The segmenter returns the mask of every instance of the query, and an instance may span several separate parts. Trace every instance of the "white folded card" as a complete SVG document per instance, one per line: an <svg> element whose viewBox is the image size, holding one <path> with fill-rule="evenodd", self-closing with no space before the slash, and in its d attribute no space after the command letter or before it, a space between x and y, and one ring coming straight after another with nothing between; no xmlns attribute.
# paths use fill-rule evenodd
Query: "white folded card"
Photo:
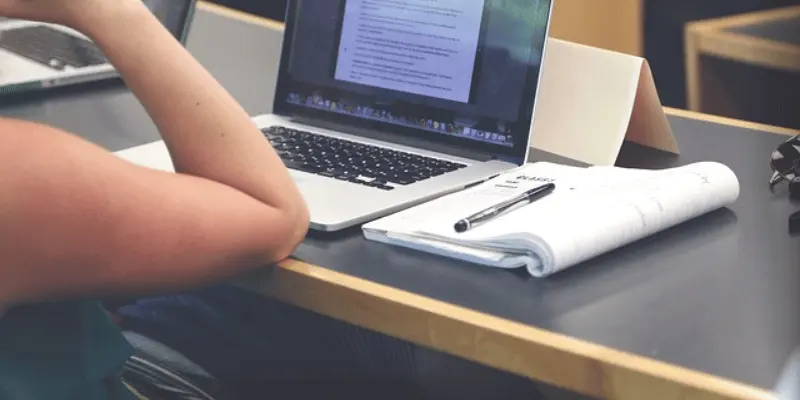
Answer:
<svg viewBox="0 0 800 400"><path fill-rule="evenodd" d="M474 187L365 224L362 229L367 239L396 245L498 268L526 268L534 277L545 277L622 246L735 202L739 194L739 181L727 166L713 162L704 162L663 170L642 170L600 166L584 168L540 162L527 165ZM460 234L455 231L454 225L459 220L547 182L556 183L555 192Z"/></svg>

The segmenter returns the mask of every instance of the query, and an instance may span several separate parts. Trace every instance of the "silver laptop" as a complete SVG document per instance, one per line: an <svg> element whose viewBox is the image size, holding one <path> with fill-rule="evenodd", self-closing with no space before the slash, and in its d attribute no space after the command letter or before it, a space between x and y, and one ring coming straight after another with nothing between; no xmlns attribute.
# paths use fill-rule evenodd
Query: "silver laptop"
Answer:
<svg viewBox="0 0 800 400"><path fill-rule="evenodd" d="M0 18L0 95L82 83L111 78L119 76L97 46L82 34L62 26L14 19ZM186 37L192 18L196 0L143 0L168 29L183 43Z"/></svg>
<svg viewBox="0 0 800 400"><path fill-rule="evenodd" d="M309 205L312 230L336 231L362 223L472 185L518 167L527 161L532 119L551 10L551 0L505 1L485 0L407 0L402 2L367 0L289 0L273 113L252 118L285 162ZM117 153L135 163L168 170L172 167L163 141Z"/></svg>

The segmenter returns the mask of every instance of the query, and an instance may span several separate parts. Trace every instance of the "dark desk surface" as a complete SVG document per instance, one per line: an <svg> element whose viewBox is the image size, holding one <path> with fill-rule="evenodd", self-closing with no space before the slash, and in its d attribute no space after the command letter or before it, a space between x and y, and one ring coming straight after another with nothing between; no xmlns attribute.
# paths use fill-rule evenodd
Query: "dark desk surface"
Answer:
<svg viewBox="0 0 800 400"><path fill-rule="evenodd" d="M536 280L521 273L492 270L363 240L358 229L334 235L310 235L291 260L243 279L242 285L330 316L515 373L596 396L631 399L737 399L768 398L792 349L800 343L800 238L787 235L787 216L798 208L782 194L771 194L767 187L769 152L786 137L769 132L771 127L722 120L719 124L690 113L671 111L669 117L683 154L677 158L626 146L621 161L627 166L660 167L710 159L728 164L738 175L742 188L740 200L734 205L579 266L549 279ZM269 112L281 33L275 27L203 4L198 12L187 47L253 114ZM156 130L143 109L123 87L106 85L87 90L70 90L47 97L2 104L0 115L45 122L77 133L113 151L159 139Z"/></svg>

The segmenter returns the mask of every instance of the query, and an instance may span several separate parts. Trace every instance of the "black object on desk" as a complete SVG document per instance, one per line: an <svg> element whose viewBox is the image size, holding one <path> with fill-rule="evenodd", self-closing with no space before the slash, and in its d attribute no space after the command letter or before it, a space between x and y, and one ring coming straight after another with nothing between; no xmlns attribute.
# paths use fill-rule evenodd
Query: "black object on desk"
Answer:
<svg viewBox="0 0 800 400"><path fill-rule="evenodd" d="M800 201L800 178L795 178L789 183L789 187L790 199L798 201Z"/></svg>
<svg viewBox="0 0 800 400"><path fill-rule="evenodd" d="M775 149L772 154L770 166L772 170L772 175L769 182L771 190L779 183L783 181L788 181L789 189L789 197L793 200L800 200L800 134L787 140ZM789 216L789 233L793 235L800 233L800 212L796 212Z"/></svg>
<svg viewBox="0 0 800 400"><path fill-rule="evenodd" d="M551 183L547 183L525 192L515 197L483 210L477 213L456 222L454 226L455 231L461 233L487 222L516 208L533 202L551 193L556 189L555 184Z"/></svg>
<svg viewBox="0 0 800 400"><path fill-rule="evenodd" d="M799 211L792 214L789 219L789 229L791 235L800 234L800 211Z"/></svg>
<svg viewBox="0 0 800 400"><path fill-rule="evenodd" d="M784 142L774 150L771 156L770 168L772 169L773 173L770 179L770 186L773 187L777 184L785 180L791 183L799 176L800 164L800 134L789 139Z"/></svg>

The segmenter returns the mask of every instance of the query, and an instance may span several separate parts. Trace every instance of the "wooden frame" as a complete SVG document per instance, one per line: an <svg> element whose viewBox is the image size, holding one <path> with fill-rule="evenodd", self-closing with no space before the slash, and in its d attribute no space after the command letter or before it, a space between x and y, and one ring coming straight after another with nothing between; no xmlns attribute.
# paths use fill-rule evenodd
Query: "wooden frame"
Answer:
<svg viewBox="0 0 800 400"><path fill-rule="evenodd" d="M267 271L258 271L236 282L241 287L320 314L498 369L579 393L599 398L628 400L671 400L684 399L707 400L777 400L776 395L769 391L558 334L361 279L290 258ZM741 127L786 135L800 134L799 131L666 108L666 113L725 125ZM200 1L200 9L277 30L283 30L283 24Z"/></svg>
<svg viewBox="0 0 800 400"><path fill-rule="evenodd" d="M701 112L702 96L702 82L700 60L702 55L709 55L752 65L797 72L800 72L800 46L746 35L731 31L731 28L800 17L800 5L688 23L685 28L685 58L687 101L688 109Z"/></svg>

